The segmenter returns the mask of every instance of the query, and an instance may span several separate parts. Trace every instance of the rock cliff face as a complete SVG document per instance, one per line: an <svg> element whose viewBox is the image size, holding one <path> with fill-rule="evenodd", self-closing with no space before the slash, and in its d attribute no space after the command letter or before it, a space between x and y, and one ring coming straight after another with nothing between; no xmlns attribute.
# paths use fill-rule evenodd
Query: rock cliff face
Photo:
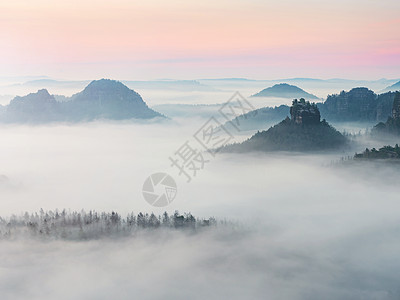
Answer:
<svg viewBox="0 0 400 300"><path fill-rule="evenodd" d="M318 104L322 116L328 120L341 121L386 121L389 116L391 116L391 109L394 97L394 93L390 92L378 95L377 95L372 91L366 88L355 88L347 92L343 91L339 94L333 95L329 95L324 103Z"/></svg>
<svg viewBox="0 0 400 300"><path fill-rule="evenodd" d="M394 98L392 106L392 113L391 117L389 117L385 123L381 122L376 125L373 129L372 133L376 135L379 134L389 134L400 135L400 92L396 92L395 94L394 92Z"/></svg>
<svg viewBox="0 0 400 300"><path fill-rule="evenodd" d="M310 102L306 102L303 98L299 100L295 99L292 104L292 106L290 109L291 120L297 124L303 124L307 125L318 124L320 123L320 114L319 110L315 104L310 104Z"/></svg>
<svg viewBox="0 0 400 300"><path fill-rule="evenodd" d="M386 121L388 117L392 116L392 112L393 102L395 97L395 93L393 92L389 92L382 94L378 95L377 100L376 117L376 121Z"/></svg>
<svg viewBox="0 0 400 300"><path fill-rule="evenodd" d="M324 103L320 107L322 115L329 120L346 121L376 120L376 101L377 95L372 91L366 88L355 88L348 92L343 91L337 95L329 95Z"/></svg>
<svg viewBox="0 0 400 300"><path fill-rule="evenodd" d="M400 92L396 92L396 94L393 103L392 114L392 118L395 120L399 120L400 118Z"/></svg>

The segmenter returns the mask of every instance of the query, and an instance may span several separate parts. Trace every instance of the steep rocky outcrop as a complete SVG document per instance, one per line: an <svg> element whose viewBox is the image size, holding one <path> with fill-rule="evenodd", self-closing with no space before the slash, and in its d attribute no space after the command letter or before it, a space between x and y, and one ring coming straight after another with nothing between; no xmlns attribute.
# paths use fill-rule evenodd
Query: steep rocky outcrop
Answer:
<svg viewBox="0 0 400 300"><path fill-rule="evenodd" d="M294 100L290 110L291 119L297 124L303 124L308 125L319 124L320 122L320 114L319 110L315 104L311 104L311 103L302 98L299 102L296 98L296 100Z"/></svg>

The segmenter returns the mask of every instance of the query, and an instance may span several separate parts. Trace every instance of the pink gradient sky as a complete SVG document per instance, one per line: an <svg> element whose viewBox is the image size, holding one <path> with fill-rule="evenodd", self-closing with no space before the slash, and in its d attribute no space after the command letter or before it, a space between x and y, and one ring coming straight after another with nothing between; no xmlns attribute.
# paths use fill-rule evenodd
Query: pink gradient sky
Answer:
<svg viewBox="0 0 400 300"><path fill-rule="evenodd" d="M400 0L362 0L349 1L283 0L279 1L243 0L164 1L158 0L141 1L127 0L106 1L102 0L74 0L66 1L44 0L5 0L0 2L0 76L37 75L46 75L59 78L76 79L107 77L122 79L189 78L212 77L245 77L265 79L281 77L314 77L325 78L334 77L368 79L400 78Z"/></svg>

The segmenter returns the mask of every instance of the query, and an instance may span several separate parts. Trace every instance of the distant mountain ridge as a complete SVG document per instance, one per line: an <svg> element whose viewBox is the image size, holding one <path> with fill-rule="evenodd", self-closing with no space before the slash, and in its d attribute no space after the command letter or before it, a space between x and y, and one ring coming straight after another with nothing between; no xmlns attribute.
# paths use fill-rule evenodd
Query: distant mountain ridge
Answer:
<svg viewBox="0 0 400 300"><path fill-rule="evenodd" d="M304 98L312 100L320 99L319 98L312 94L311 94L296 86L287 84L288 83L281 83L265 89L251 96L252 97L269 97L294 98Z"/></svg>
<svg viewBox="0 0 400 300"><path fill-rule="evenodd" d="M110 119L114 120L133 119L147 119L164 116L149 108L138 93L130 89L118 81L106 79L92 81L83 91L74 95L69 99L65 98L63 102L58 102L53 95L50 95L46 89L41 89L36 93L32 93L22 97L16 97L11 101L9 105L4 107L4 111L0 116L0 121L14 123L39 123L63 121L69 122L90 121L97 119Z"/></svg>
<svg viewBox="0 0 400 300"><path fill-rule="evenodd" d="M36 80L31 80L21 83L15 83L4 86L5 90L10 90L11 94L15 94L14 91L21 91L25 92L34 89L41 89L46 88L54 91L59 94L63 94L66 93L70 95L85 88L92 80L66 80L44 79L34 79ZM196 80L121 80L120 82L132 89L136 90L139 89L163 90L184 91L217 91L218 89L203 84Z"/></svg>
<svg viewBox="0 0 400 300"><path fill-rule="evenodd" d="M390 86L389 86L381 91L382 92L391 92L400 91L400 81L396 83Z"/></svg>
<svg viewBox="0 0 400 300"><path fill-rule="evenodd" d="M385 121L392 115L392 111L395 93L391 92L377 95L373 91L366 88L354 88L347 92L343 91L341 93L328 96L325 102L316 104L320 112L321 117L329 121L342 122L371 122L371 125L376 124L376 122ZM256 130L262 130L272 125L271 123L283 119L289 115L289 106L284 105L273 107L265 107L254 110L242 115L238 116L227 122L223 125L229 127L231 123L235 123L237 128L239 126L241 131Z"/></svg>

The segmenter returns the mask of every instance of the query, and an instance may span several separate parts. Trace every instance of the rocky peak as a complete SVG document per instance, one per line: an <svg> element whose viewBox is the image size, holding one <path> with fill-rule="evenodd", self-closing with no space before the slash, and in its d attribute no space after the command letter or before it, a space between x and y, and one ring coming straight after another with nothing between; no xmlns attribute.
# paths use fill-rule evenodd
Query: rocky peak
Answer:
<svg viewBox="0 0 400 300"><path fill-rule="evenodd" d="M29 104L34 105L39 105L55 104L56 102L54 96L50 95L47 89L43 89L39 90L35 93L31 93L25 96L18 96L13 99L10 103L10 107L18 106L23 104L25 105Z"/></svg>
<svg viewBox="0 0 400 300"><path fill-rule="evenodd" d="M290 108L291 120L293 122L300 125L304 124L306 125L319 124L320 122L320 114L319 110L315 104L316 103L310 103L309 101L305 101L305 99L301 98L300 100L296 100L298 99L293 100L292 107Z"/></svg>
<svg viewBox="0 0 400 300"><path fill-rule="evenodd" d="M48 91L47 89L41 89L39 90L38 90L36 94L39 96L46 96L51 97L51 96Z"/></svg>
<svg viewBox="0 0 400 300"><path fill-rule="evenodd" d="M39 123L45 121L53 121L59 116L60 106L52 94L51 96L46 89L41 89L35 93L31 93L25 96L20 97L20 96L15 97L5 109L5 112L2 119L8 122Z"/></svg>

